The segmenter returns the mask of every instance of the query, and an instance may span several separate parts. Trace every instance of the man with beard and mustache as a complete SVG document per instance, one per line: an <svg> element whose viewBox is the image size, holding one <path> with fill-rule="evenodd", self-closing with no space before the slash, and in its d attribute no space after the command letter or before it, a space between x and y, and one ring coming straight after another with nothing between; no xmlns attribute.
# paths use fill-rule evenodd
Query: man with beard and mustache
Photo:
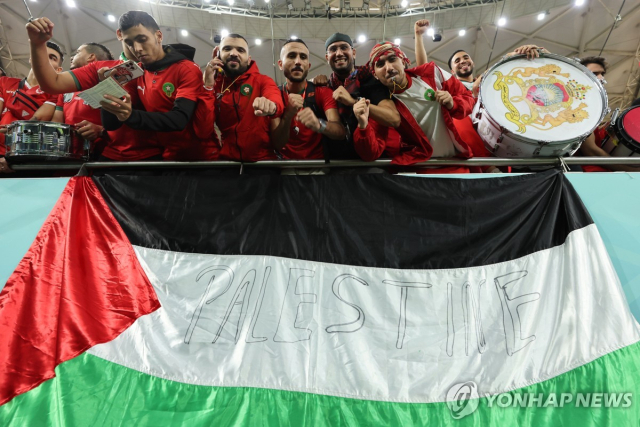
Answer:
<svg viewBox="0 0 640 427"><path fill-rule="evenodd" d="M108 139L108 137L101 123L101 114L99 109L94 109L78 96L79 92L73 92L58 96L58 103L52 121L72 125L75 133L83 139L90 141L91 145L91 152L97 157L98 153L101 153ZM71 59L71 70L77 69L97 61L111 61L114 59L109 49L101 44L95 43L87 43L80 46Z"/></svg>
<svg viewBox="0 0 640 427"><path fill-rule="evenodd" d="M345 129L340 120L332 90L327 87L316 87L313 83L306 80L310 67L309 50L306 44L300 39L286 41L282 48L278 65L285 75L287 82L280 89L285 106L284 112L281 118L276 118L271 121L271 138L274 146L285 159L295 159L299 160L324 158L323 135L335 140L345 140Z"/></svg>
<svg viewBox="0 0 640 427"><path fill-rule="evenodd" d="M370 108L365 100L360 100L353 109L359 124L354 138L354 143L361 154L368 152L371 157L379 156L384 150L394 149L393 163L408 164L427 160L432 157L471 157L470 149L460 137L453 123L454 118L460 119L469 115L474 104L474 100L470 92L458 80L443 72L432 62L408 70L409 60L399 46L386 42L375 46L370 55L369 66L372 73L389 91L401 117L401 124L397 128L400 149L391 146L398 137L394 136L395 130L379 125L374 130L377 142L372 145L368 143L373 139L366 135L371 132L368 119L370 112ZM436 173L448 172L469 172L466 168L430 169Z"/></svg>
<svg viewBox="0 0 640 427"><path fill-rule="evenodd" d="M347 34L335 33L326 40L325 45L326 53L325 57L333 72L329 78L329 86L333 91L333 98L338 102L340 116L347 127L347 136L350 141L334 141L328 144L329 157L337 159L351 159L360 157L353 145L353 134L357 127L357 121L353 112L353 107L359 98L369 99L369 109L372 119L385 126L395 127L400 124L400 117L394 105L393 101L389 99L389 91L374 78L368 66L355 66L356 51L353 47L353 42Z"/></svg>
<svg viewBox="0 0 640 427"><path fill-rule="evenodd" d="M115 131L127 126L133 130L154 132L159 144L145 144L143 150L136 146L135 138L125 142L129 152L127 156L114 153L118 160L132 160L155 159L161 154L164 160L213 160L217 152L217 146L210 133L204 133L210 127L193 124L201 117L206 117L205 105L201 100L204 95L199 66L172 48L162 45L163 36L155 19L144 11L128 11L119 18L118 36L124 43L128 51L140 62L144 69L144 75L124 86L129 93L123 100L106 94L102 104L102 124L109 131ZM47 89L53 93L65 93L77 90L84 90L99 83L101 70L94 67L103 66L111 61L103 61L65 73L60 77L53 76L39 64L39 73L46 81ZM48 18L38 18L27 24L32 53L39 57L38 64L42 62L41 44L52 37L54 24ZM139 102L144 109L132 108ZM108 146L102 156L107 155Z"/></svg>
<svg viewBox="0 0 640 427"><path fill-rule="evenodd" d="M270 119L280 117L284 109L282 97L276 84L270 77L260 74L257 64L250 57L248 44L245 38L238 34L230 34L222 39L219 46L213 49L213 59L208 63L203 76L205 89L209 90L211 104L215 104L215 121L221 133L222 145L220 152L220 159L247 162L277 159L269 134L270 126Z"/></svg>

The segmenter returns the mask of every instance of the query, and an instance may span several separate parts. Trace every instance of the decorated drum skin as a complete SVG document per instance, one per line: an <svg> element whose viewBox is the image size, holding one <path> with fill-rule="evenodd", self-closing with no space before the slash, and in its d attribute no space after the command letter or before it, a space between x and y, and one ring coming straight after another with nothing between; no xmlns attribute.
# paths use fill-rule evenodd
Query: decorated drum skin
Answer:
<svg viewBox="0 0 640 427"><path fill-rule="evenodd" d="M518 55L502 60L486 72L480 87L478 117L478 132L490 151L499 157L514 157L563 156L573 154L583 141L598 125L608 111L608 102L605 90L595 76L583 66L577 62L559 55L542 53L539 59L529 60L523 55Z"/></svg>

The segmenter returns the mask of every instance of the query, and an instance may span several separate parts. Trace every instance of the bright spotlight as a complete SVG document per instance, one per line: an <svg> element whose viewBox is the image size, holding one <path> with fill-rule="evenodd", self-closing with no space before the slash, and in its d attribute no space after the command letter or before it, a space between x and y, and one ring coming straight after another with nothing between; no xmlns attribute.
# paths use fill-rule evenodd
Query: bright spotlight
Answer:
<svg viewBox="0 0 640 427"><path fill-rule="evenodd" d="M262 40L260 39L255 39L255 43L256 45L260 45L262 44Z"/></svg>
<svg viewBox="0 0 640 427"><path fill-rule="evenodd" d="M76 7L76 4L74 0L66 0L66 3L68 7Z"/></svg>
<svg viewBox="0 0 640 427"><path fill-rule="evenodd" d="M427 31L427 35L431 37L433 36L435 32L433 28L428 28Z"/></svg>
<svg viewBox="0 0 640 427"><path fill-rule="evenodd" d="M108 21L113 22L117 21L116 20L116 17L114 15L111 14L107 15L107 17Z"/></svg>
<svg viewBox="0 0 640 427"><path fill-rule="evenodd" d="M394 38L394 44L399 46L401 44L401 40L400 38L396 38L395 40Z"/></svg>
<svg viewBox="0 0 640 427"><path fill-rule="evenodd" d="M466 34L466 30L465 29L461 29L459 32L459 36L464 36Z"/></svg>
<svg viewBox="0 0 640 427"><path fill-rule="evenodd" d="M575 3L576 6L580 6L584 5L585 1L586 0L576 0Z"/></svg>
<svg viewBox="0 0 640 427"><path fill-rule="evenodd" d="M367 39L365 35L359 35L358 37L358 41L359 43L363 43L366 42Z"/></svg>
<svg viewBox="0 0 640 427"><path fill-rule="evenodd" d="M181 31L181 35L184 37L187 37L189 34L187 30L186 29L182 29Z"/></svg>
<svg viewBox="0 0 640 427"><path fill-rule="evenodd" d="M295 35L293 35L289 38L292 40L296 40L299 38Z"/></svg>
<svg viewBox="0 0 640 427"><path fill-rule="evenodd" d="M228 30L224 29L222 29L220 34L222 38L224 38L228 36L230 34Z"/></svg>
<svg viewBox="0 0 640 427"><path fill-rule="evenodd" d="M498 26L503 26L505 25L507 21L506 18L502 17L498 20Z"/></svg>
<svg viewBox="0 0 640 427"><path fill-rule="evenodd" d="M402 8L406 8L408 5L408 0L402 0L401 2L401 6Z"/></svg>

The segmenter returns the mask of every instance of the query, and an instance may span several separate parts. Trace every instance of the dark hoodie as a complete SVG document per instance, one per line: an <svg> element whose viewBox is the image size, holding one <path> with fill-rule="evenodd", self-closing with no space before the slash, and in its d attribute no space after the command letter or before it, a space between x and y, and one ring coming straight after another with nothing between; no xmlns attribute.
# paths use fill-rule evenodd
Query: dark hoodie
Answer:
<svg viewBox="0 0 640 427"><path fill-rule="evenodd" d="M206 127L195 123L207 114L198 111L208 106L202 100L204 93L201 70L198 66L176 50L169 46L165 46L165 57L145 67L145 74L137 82L137 94L145 110L133 109L131 116L124 122L131 128L158 132L158 138L165 150L163 156L164 160L214 160L217 154L217 144L209 131L206 136L200 131ZM115 116L103 110L102 117L104 127L109 130L123 125Z"/></svg>

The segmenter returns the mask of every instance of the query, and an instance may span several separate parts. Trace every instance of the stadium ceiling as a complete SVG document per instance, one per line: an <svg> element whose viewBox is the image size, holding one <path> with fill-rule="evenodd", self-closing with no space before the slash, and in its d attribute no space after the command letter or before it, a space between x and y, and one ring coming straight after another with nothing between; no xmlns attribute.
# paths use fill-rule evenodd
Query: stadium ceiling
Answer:
<svg viewBox="0 0 640 427"><path fill-rule="evenodd" d="M250 40L250 53L263 72L281 82L283 77L275 64L283 41L294 35L305 40L310 47L312 63L311 75L330 73L324 57L324 40L335 31L346 33L356 40L357 64L364 63L372 46L381 39L398 40L413 60L413 23L419 19L429 19L442 40L436 43L429 37L425 37L425 46L430 59L446 69L448 56L457 49L469 50L476 64L476 73L484 71L490 58L494 62L519 45L535 44L569 57L595 55L605 46L602 56L606 57L610 65L606 85L611 105L630 102L637 93L640 34L640 3L632 0L583 0L585 4L577 5L575 0L411 0L133 0L26 0L34 16L47 16L56 23L54 38L67 52L73 52L82 43L95 42L104 44L117 53L122 49L115 37L118 16L128 10L143 10L152 14L160 24L166 43L181 42L196 47L196 62L204 66L211 55L215 36L226 30L243 34ZM23 76L28 73L29 48L24 28L28 15L22 0L0 0L0 59L10 75ZM503 26L497 26L500 17L507 19Z"/></svg>

